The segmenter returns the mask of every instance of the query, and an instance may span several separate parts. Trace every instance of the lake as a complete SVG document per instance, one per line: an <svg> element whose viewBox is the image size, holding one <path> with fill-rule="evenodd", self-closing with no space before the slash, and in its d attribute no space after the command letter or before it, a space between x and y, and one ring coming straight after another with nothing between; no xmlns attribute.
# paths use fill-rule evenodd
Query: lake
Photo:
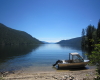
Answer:
<svg viewBox="0 0 100 80"><path fill-rule="evenodd" d="M32 71L36 72L41 71L39 72L46 71L52 71L57 70L53 68L52 65L53 64L57 61L57 60L62 59L62 60L70 58L69 57L69 53L76 52L77 52L82 56L85 58L87 57L82 52L82 51L80 47L77 47L69 45L52 44L51 44L43 44L39 45L32 45L26 46L28 45L21 46L23 45L19 46L4 46L0 47L0 71L10 71L17 70Z"/></svg>

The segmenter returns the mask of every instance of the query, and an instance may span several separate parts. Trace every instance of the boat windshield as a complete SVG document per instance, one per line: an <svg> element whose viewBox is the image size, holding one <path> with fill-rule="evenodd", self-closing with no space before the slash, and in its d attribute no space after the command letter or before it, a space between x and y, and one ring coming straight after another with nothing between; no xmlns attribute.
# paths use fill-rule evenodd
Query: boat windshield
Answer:
<svg viewBox="0 0 100 80"><path fill-rule="evenodd" d="M84 62L83 58L79 55L74 55L73 58L73 62L77 63L78 62Z"/></svg>

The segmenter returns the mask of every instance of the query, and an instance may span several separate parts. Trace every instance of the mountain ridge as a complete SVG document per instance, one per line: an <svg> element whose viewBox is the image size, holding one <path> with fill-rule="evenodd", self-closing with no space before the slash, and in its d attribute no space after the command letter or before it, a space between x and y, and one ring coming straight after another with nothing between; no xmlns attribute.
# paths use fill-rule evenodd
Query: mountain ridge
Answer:
<svg viewBox="0 0 100 80"><path fill-rule="evenodd" d="M0 45L12 45L25 44L42 44L42 42L37 39L33 37L29 34L27 32L13 29L8 27L1 23L0 24Z"/></svg>
<svg viewBox="0 0 100 80"><path fill-rule="evenodd" d="M73 38L68 40L62 40L58 42L57 43L57 44L61 44L70 45L76 45L81 46L81 43L82 37L75 37L77 38Z"/></svg>

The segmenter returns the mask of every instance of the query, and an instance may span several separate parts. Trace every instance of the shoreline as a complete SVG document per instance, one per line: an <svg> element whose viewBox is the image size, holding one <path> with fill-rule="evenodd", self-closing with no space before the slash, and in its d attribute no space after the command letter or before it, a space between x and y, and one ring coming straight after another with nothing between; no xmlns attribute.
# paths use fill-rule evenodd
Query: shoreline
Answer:
<svg viewBox="0 0 100 80"><path fill-rule="evenodd" d="M19 70L14 72L8 73L10 72L7 72L1 77L5 80L88 80L86 79L91 80L93 80L96 76L96 71L95 70L97 69L93 68L95 69L87 69L83 70L85 69L81 70L68 70L70 71L66 70L62 70L52 71L48 71L44 72L46 71L34 72L29 72L31 71L27 72L22 70ZM71 79L72 78L74 79Z"/></svg>

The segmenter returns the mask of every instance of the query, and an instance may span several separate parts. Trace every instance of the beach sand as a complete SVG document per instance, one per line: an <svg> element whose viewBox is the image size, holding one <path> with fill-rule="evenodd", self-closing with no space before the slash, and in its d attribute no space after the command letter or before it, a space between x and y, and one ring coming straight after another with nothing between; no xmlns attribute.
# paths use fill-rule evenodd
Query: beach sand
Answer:
<svg viewBox="0 0 100 80"><path fill-rule="evenodd" d="M62 70L48 71L44 72L46 71L42 71L38 72L40 71L37 72L33 71L29 71L21 70L13 72L6 74L8 72L4 72L6 73L2 75L4 76L2 76L4 80L94 80L92 79L96 77L96 73L95 69L91 68L93 69L78 70L74 69L76 70Z"/></svg>

